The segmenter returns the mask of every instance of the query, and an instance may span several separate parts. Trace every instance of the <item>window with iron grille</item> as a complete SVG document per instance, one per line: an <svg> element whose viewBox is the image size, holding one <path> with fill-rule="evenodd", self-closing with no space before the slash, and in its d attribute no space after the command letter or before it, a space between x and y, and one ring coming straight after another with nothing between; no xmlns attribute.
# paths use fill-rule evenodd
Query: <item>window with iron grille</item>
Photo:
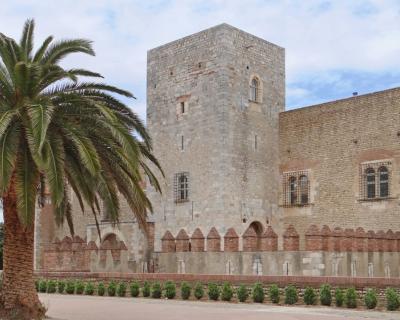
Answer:
<svg viewBox="0 0 400 320"><path fill-rule="evenodd" d="M174 175L174 188L175 202L178 203L185 202L189 201L189 173L187 172L181 172Z"/></svg>
<svg viewBox="0 0 400 320"><path fill-rule="evenodd" d="M288 207L291 206L304 206L310 204L310 189L309 176L308 171L294 171L292 172L287 172L283 173L283 205Z"/></svg>
<svg viewBox="0 0 400 320"><path fill-rule="evenodd" d="M375 200L384 199L390 197L390 185L391 163L390 161L379 161L377 162L373 162L365 163L361 164L360 169L360 198L363 200Z"/></svg>

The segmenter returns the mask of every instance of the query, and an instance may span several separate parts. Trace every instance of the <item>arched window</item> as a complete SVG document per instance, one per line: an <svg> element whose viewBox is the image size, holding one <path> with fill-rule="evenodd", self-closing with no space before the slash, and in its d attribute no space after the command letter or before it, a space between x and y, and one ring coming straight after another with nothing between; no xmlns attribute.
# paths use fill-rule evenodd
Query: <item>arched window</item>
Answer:
<svg viewBox="0 0 400 320"><path fill-rule="evenodd" d="M308 180L307 176L303 175L299 177L300 198L301 204L308 204L309 195Z"/></svg>
<svg viewBox="0 0 400 320"><path fill-rule="evenodd" d="M290 204L293 205L297 203L297 181L296 177L293 177L293 176L289 178L290 198Z"/></svg>
<svg viewBox="0 0 400 320"><path fill-rule="evenodd" d="M388 197L389 195L389 172L387 168L388 167L382 166L378 169L379 179L379 196L382 197Z"/></svg>
<svg viewBox="0 0 400 320"><path fill-rule="evenodd" d="M260 101L259 100L259 98L260 84L258 79L254 77L251 81L250 88L250 100L256 102Z"/></svg>
<svg viewBox="0 0 400 320"><path fill-rule="evenodd" d="M368 199L375 198L376 193L375 192L375 184L376 186L375 177L375 170L372 168L368 168L365 170L366 190L366 194Z"/></svg>

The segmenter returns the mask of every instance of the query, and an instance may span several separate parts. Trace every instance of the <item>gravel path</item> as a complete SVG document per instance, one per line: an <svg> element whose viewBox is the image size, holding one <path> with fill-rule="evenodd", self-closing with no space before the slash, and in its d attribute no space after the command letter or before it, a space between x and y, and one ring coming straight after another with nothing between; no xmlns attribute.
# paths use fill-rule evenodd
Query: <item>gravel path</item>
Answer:
<svg viewBox="0 0 400 320"><path fill-rule="evenodd" d="M40 299L48 309L48 316L54 320L130 320L134 319L145 320L237 320L333 320L363 320L367 319L394 320L400 320L400 312L394 312L362 311L322 307L298 307L276 306L265 304L239 304L216 302L204 302L173 300L160 300L137 298L124 298L56 295L40 294Z"/></svg>

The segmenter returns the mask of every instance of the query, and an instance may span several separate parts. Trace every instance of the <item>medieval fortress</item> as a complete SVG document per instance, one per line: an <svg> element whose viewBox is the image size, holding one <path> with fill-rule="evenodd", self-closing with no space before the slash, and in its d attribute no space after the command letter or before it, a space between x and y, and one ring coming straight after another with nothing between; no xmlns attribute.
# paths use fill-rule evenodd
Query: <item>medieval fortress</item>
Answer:
<svg viewBox="0 0 400 320"><path fill-rule="evenodd" d="M82 215L77 202L73 205L77 237L70 238L66 227L59 229L53 224L51 202L36 217L36 269L47 271L102 271L275 275L390 277L400 277L400 88L362 95L285 112L285 49L226 24L222 24L148 51L147 74L147 125L154 144L154 151L165 172L165 179L160 176L163 192L160 196L149 185L146 190L154 207L154 214L148 216L148 238L140 231L128 206L123 206L120 225L113 227L104 211L100 240L93 220L89 213Z"/></svg>

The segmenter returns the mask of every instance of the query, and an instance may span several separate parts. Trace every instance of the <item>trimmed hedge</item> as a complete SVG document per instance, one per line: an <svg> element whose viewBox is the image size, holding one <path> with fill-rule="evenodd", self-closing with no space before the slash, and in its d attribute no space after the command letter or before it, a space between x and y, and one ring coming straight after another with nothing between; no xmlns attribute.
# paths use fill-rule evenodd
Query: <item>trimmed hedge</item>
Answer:
<svg viewBox="0 0 400 320"><path fill-rule="evenodd" d="M184 300L188 300L190 298L191 294L191 286L186 282L182 282L181 285L181 298Z"/></svg>
<svg viewBox="0 0 400 320"><path fill-rule="evenodd" d="M132 282L130 285L130 293L131 297L138 297L140 293L140 286L138 282Z"/></svg>
<svg viewBox="0 0 400 320"><path fill-rule="evenodd" d="M204 295L204 288L202 284L201 283L197 283L195 286L194 291L194 295L198 301L199 300L202 299Z"/></svg>
<svg viewBox="0 0 400 320"><path fill-rule="evenodd" d="M345 303L348 309L349 308L356 308L357 306L357 294L355 288L349 288L346 290L345 297Z"/></svg>
<svg viewBox="0 0 400 320"><path fill-rule="evenodd" d="M317 295L315 291L316 290L310 287L307 287L304 292L304 296L303 298L306 305L315 305L317 301Z"/></svg>
<svg viewBox="0 0 400 320"><path fill-rule="evenodd" d="M293 285L288 285L285 289L285 304L287 304L291 305L297 303L298 299L298 295L297 290Z"/></svg>
<svg viewBox="0 0 400 320"><path fill-rule="evenodd" d="M256 283L253 288L252 295L253 301L257 303L263 303L265 298L264 290L262 284L260 283Z"/></svg>
<svg viewBox="0 0 400 320"><path fill-rule="evenodd" d="M342 307L344 302L344 294L342 289L338 288L335 291L335 303L337 307Z"/></svg>
<svg viewBox="0 0 400 320"><path fill-rule="evenodd" d="M225 282L222 288L221 296L221 300L224 301L231 301L231 300L233 296L233 290L230 284L231 283Z"/></svg>
<svg viewBox="0 0 400 320"><path fill-rule="evenodd" d="M376 291L372 289L368 289L364 297L364 302L367 308L370 309L375 309L377 305L377 296Z"/></svg>
<svg viewBox="0 0 400 320"><path fill-rule="evenodd" d="M237 290L237 297L240 302L244 302L248 299L249 295L247 287L244 285L240 285L238 289Z"/></svg>
<svg viewBox="0 0 400 320"><path fill-rule="evenodd" d="M330 306L332 302L331 286L329 284L325 284L321 286L320 291L320 299L321 305L328 306Z"/></svg>
<svg viewBox="0 0 400 320"><path fill-rule="evenodd" d="M171 281L167 281L164 286L165 293L165 297L169 299L174 299L176 295L176 287L175 283Z"/></svg>
<svg viewBox="0 0 400 320"><path fill-rule="evenodd" d="M35 287L38 292L45 293L60 293L93 295L97 292L97 296L104 296L106 292L108 296L114 296L125 297L128 285L126 282L119 282L111 281L106 287L101 281L97 284L90 282L85 283L79 280L75 281L71 279L66 281L58 280L60 281L53 280L39 279L35 281ZM244 285L240 285L235 291L230 283L226 282L221 286L215 283L209 283L207 287L208 299L216 301L231 301L235 293L239 302L246 302L249 297L249 289ZM158 281L151 284L146 280L143 284L142 293L144 297L150 297L158 299L164 296L168 299L174 299L176 296L176 284L172 281L166 281L163 287ZM345 289L337 288L334 292L336 306L341 308L344 304L347 308L356 308L359 299L356 289L352 287ZM395 288L387 288L385 292L387 310L392 311L400 308L400 296ZM362 297L364 304L367 309L375 309L378 304L378 295L375 289L369 288ZM330 306L332 303L332 287L328 284L324 284L320 286L319 297L321 305ZM288 285L284 290L284 303L290 305L298 302L298 291L294 285ZM251 291L251 296L253 301L257 303L263 303L265 299L265 292L262 283L255 283ZM316 305L318 298L317 290L311 287L306 287L303 293L303 300L306 305ZM271 303L279 303L280 299L280 289L276 284L272 284L268 289L269 296ZM184 300L189 299L192 293L192 288L190 284L183 281L180 285L180 297ZM198 300L203 299L205 292L203 283L197 283L193 288L193 295ZM131 297L138 297L140 294L140 287L139 282L135 281L129 284L129 292Z"/></svg>
<svg viewBox="0 0 400 320"><path fill-rule="evenodd" d="M220 289L218 285L214 283L209 283L208 286L208 295L210 300L218 301L220 294Z"/></svg>

